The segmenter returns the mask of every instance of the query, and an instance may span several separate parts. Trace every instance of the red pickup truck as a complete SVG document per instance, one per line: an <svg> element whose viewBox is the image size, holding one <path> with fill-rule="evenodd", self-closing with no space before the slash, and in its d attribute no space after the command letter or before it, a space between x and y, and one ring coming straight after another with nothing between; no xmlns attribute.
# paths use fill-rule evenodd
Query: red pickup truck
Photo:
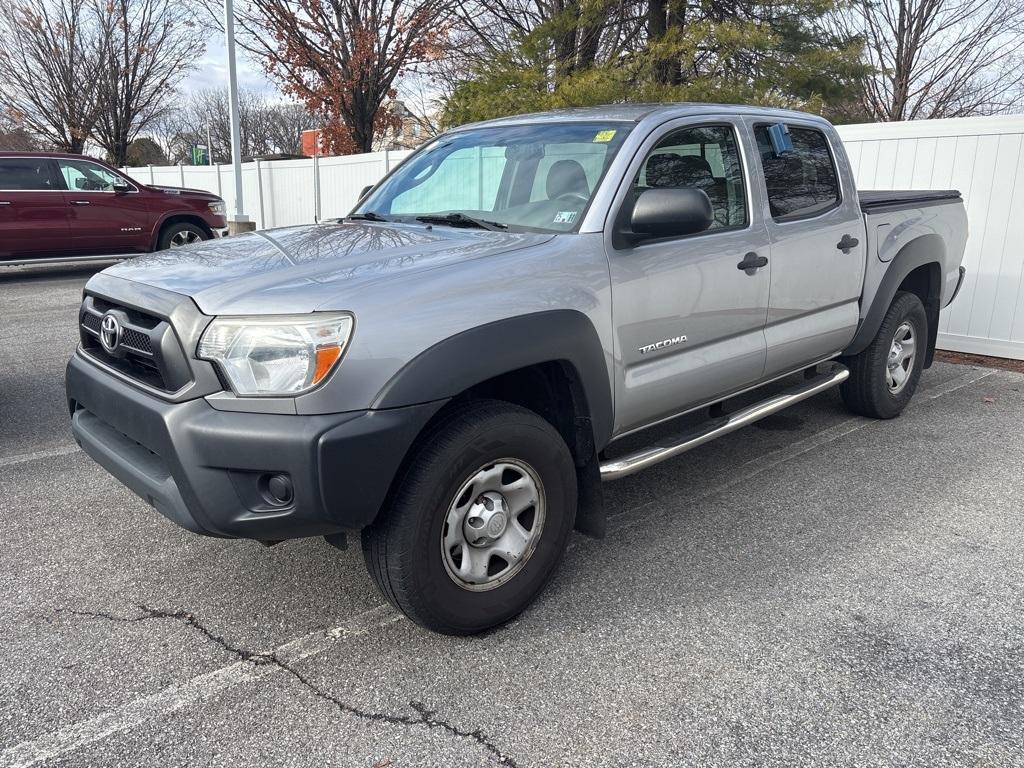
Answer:
<svg viewBox="0 0 1024 768"><path fill-rule="evenodd" d="M205 191L144 185L99 160L71 154L0 152L0 263L21 263L94 256L139 253L181 246L222 235L226 225L224 200Z"/></svg>

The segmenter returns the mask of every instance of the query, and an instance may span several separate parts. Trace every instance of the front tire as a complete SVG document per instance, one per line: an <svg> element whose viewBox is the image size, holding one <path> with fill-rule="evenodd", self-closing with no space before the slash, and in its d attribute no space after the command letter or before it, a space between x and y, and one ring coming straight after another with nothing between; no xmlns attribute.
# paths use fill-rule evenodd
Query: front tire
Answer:
<svg viewBox="0 0 1024 768"><path fill-rule="evenodd" d="M158 250L182 247L207 240L210 236L204 229L195 224L186 222L178 222L165 226L161 231L158 242Z"/></svg>
<svg viewBox="0 0 1024 768"><path fill-rule="evenodd" d="M363 552L370 575L387 599L413 621L431 630L452 635L472 635L515 618L538 595L556 570L572 531L577 504L575 468L569 450L556 429L530 410L496 400L473 401L452 410L425 434L396 480L388 501L374 524L362 533Z"/></svg>
<svg viewBox="0 0 1024 768"><path fill-rule="evenodd" d="M885 315L875 338L863 352L845 360L851 375L840 387L842 398L851 411L864 416L881 419L890 419L899 415L909 402L917 387L923 367L928 337L928 325L924 306L916 295L906 292L898 292Z"/></svg>

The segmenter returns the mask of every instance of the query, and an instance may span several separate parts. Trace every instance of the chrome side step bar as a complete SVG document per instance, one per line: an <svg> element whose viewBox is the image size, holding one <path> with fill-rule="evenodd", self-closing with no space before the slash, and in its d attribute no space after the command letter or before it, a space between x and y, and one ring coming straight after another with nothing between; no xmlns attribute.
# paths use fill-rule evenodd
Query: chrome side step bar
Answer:
<svg viewBox="0 0 1024 768"><path fill-rule="evenodd" d="M603 462L599 465L602 480L616 480L691 450L717 438L737 430L842 383L849 377L849 370L841 364L832 363L827 370L802 383L760 402L716 420L697 429L616 459Z"/></svg>

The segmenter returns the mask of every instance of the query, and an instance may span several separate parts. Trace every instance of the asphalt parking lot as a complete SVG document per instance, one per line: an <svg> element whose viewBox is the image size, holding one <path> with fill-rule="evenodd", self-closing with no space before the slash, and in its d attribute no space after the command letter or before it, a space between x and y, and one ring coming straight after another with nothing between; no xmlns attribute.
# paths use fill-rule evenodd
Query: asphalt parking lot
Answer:
<svg viewBox="0 0 1024 768"><path fill-rule="evenodd" d="M4 546L0 561L0 766L58 765L77 766L571 766L1024 765L1024 393L1024 374L940 363L928 371L909 411L886 424L849 416L834 391L608 488L609 536L601 542L577 536L555 581L536 604L515 622L479 638L455 639L428 634L386 607L365 574L357 542L343 553L316 539L273 546L201 538L178 529L112 480L76 448L68 433L63 368L74 347L80 289L95 267L0 269L0 492Z"/></svg>

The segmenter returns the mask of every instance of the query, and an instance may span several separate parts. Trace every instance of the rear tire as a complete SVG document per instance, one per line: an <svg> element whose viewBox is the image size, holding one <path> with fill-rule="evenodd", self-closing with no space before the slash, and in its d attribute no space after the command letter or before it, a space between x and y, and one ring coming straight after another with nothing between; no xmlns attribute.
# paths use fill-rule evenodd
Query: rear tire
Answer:
<svg viewBox="0 0 1024 768"><path fill-rule="evenodd" d="M532 411L502 401L480 400L454 408L427 432L396 479L388 500L374 524L362 532L363 553L371 577L388 600L413 621L429 629L449 635L471 635L511 620L528 606L549 581L561 559L573 527L577 502L575 467L566 443L551 425Z"/></svg>
<svg viewBox="0 0 1024 768"><path fill-rule="evenodd" d="M885 315L874 340L862 353L844 360L850 371L850 376L839 389L847 407L855 413L872 418L889 419L898 416L909 402L915 391L923 368L928 336L928 325L924 306L916 295L906 292L898 292Z"/></svg>
<svg viewBox="0 0 1024 768"><path fill-rule="evenodd" d="M207 240L211 237L203 228L195 224L187 222L177 222L165 226L161 231L158 242L158 250L180 247Z"/></svg>

